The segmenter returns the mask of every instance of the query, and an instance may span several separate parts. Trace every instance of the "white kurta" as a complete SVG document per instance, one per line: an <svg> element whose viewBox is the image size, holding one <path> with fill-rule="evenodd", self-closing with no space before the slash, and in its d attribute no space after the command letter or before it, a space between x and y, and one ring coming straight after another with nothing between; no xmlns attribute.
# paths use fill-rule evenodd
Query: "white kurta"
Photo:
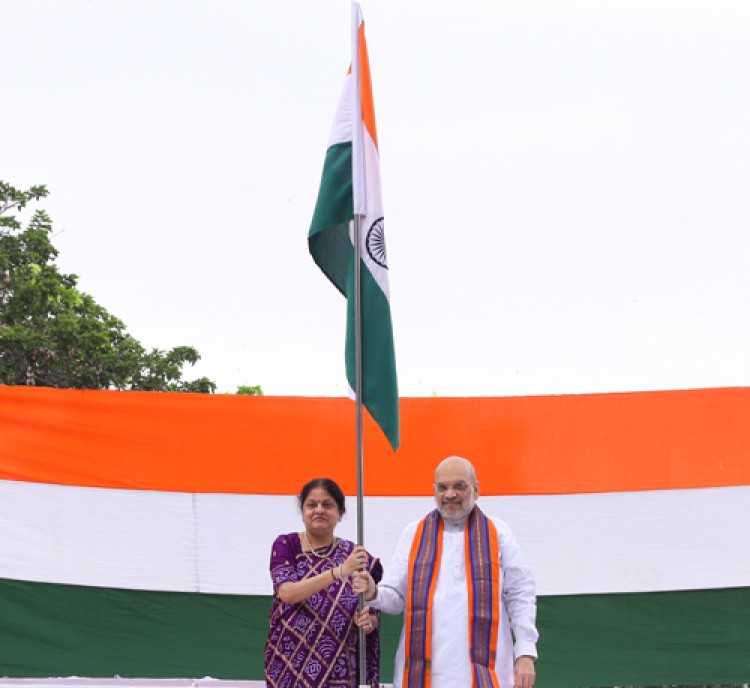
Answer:
<svg viewBox="0 0 750 688"><path fill-rule="evenodd" d="M444 522L443 548L433 604L431 684L433 688L472 688L472 675L469 651L468 596L464 550L464 520L459 523ZM536 591L533 576L509 527L500 519L490 517L498 530L499 542L502 600L496 664L497 675L501 688L513 688L513 665L515 658L525 654L536 658ZM369 605L386 613L399 614L404 611L406 596L409 553L419 520L408 525L402 534L392 561L387 566L376 597ZM401 636L395 661L393 682L394 688L401 688L404 668L404 629Z"/></svg>

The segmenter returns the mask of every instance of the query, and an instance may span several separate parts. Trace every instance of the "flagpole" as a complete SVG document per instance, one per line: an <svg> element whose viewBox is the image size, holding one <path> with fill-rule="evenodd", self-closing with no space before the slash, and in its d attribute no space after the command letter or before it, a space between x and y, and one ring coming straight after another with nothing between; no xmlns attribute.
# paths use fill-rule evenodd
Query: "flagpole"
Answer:
<svg viewBox="0 0 750 688"><path fill-rule="evenodd" d="M359 192L357 180L362 181L362 174L357 174L358 170L353 175L353 234L354 256L354 295L355 329L354 345L355 349L355 377L357 482L357 544L364 546L363 507L363 394L362 320L361 267L362 252L361 241L361 216L364 200ZM359 168L362 163L361 107L358 46L359 16L357 3L353 3L353 52L352 75L354 79L355 105L353 148L353 168Z"/></svg>
<svg viewBox="0 0 750 688"><path fill-rule="evenodd" d="M360 71L359 37L361 14L358 3L352 1L352 72L354 91L354 128L352 145L353 199L354 290L355 330L355 377L356 423L357 493L357 544L364 547L364 510L363 505L364 483L363 401L363 383L361 269L361 213L365 212L366 202L362 186L364 179L362 136L362 117ZM365 687L367 682L366 669L366 638L364 629L360 627L358 635L359 661L359 685ZM365 605L364 592L358 595L358 610L361 612Z"/></svg>
<svg viewBox="0 0 750 688"><path fill-rule="evenodd" d="M361 301L361 276L360 215L354 214L354 238L355 242L354 259L355 319L356 420L357 489L357 544L364 545L364 511L363 507L364 475L363 413L362 394L362 354ZM364 629L359 627L359 686L366 686L366 638ZM364 593L360 593L358 597L358 609L360 613L365 606Z"/></svg>

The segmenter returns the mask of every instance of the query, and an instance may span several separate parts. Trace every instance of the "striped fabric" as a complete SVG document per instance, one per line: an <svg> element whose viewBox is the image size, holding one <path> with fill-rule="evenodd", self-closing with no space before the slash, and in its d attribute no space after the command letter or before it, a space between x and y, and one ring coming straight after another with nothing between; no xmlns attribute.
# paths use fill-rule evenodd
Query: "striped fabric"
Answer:
<svg viewBox="0 0 750 688"><path fill-rule="evenodd" d="M405 661L403 681L404 688L422 688L430 685L430 667L432 655L432 618L430 601L433 596L437 581L436 573L440 568L435 564L440 561L442 548L443 522L434 509L417 527L409 557L410 580L408 584L405 611L405 633L409 641L405 646Z"/></svg>
<svg viewBox="0 0 750 688"><path fill-rule="evenodd" d="M499 688L495 667L500 605L498 535L494 525L476 505L467 521L464 533L470 616L469 621L469 641L476 688ZM436 587L442 552L443 521L435 508L417 526L409 558L409 578L405 611L405 659L403 681L404 688L429 688L431 680L432 601Z"/></svg>
<svg viewBox="0 0 750 688"><path fill-rule="evenodd" d="M11 677L91 677L260 679L271 592L268 562L273 538L302 527L294 496L312 473L334 477L350 498L350 508L337 533L356 541L353 409L350 400L84 391L0 386L0 661L0 675ZM509 523L538 579L539 686L709 684L739 683L750 677L750 619L737 611L750 607L750 389L740 388L574 396L454 399L401 399L403 442L397 456L369 417L365 417L366 456L365 545L387 565L403 526L435 508L430 492L435 463L457 453L474 461L481 484L480 506ZM382 675L388 681L401 620L385 617Z"/></svg>
<svg viewBox="0 0 750 688"><path fill-rule="evenodd" d="M499 688L495 669L500 609L500 574L498 536L495 526L483 513L476 505L467 522L466 535L466 563L468 585L468 607L470 611L469 627L469 639L477 688Z"/></svg>

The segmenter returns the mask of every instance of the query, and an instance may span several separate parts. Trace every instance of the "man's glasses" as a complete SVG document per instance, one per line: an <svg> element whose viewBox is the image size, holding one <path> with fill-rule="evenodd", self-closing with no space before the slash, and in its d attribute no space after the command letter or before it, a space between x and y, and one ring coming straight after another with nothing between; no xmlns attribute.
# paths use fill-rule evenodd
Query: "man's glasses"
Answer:
<svg viewBox="0 0 750 688"><path fill-rule="evenodd" d="M443 494L451 490L458 493L462 493L467 491L472 488L471 484L465 481L460 481L452 484L438 483L435 484L435 489L438 494Z"/></svg>

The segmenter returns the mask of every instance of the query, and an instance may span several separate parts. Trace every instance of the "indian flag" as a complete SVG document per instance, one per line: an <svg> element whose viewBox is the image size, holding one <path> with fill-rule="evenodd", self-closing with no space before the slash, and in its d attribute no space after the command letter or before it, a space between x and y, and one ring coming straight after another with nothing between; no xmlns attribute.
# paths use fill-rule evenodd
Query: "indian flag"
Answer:
<svg viewBox="0 0 750 688"><path fill-rule="evenodd" d="M72 677L139 679L260 681L272 591L268 567L271 543L278 534L302 529L295 496L306 481L321 474L333 477L350 497L356 494L356 476L348 458L354 436L348 399L84 391L0 386L0 676L18 679ZM403 526L432 508L431 486L436 462L454 453L472 459L478 471L482 509L509 522L537 577L539 641L538 687L725 684L746 682L750 674L750 415L750 388L730 388L640 393L496 398L403 398L402 411L410 429L397 464L385 436L374 432L364 505L368 547L387 566ZM382 674L389 681L401 619L384 616ZM336 533L356 540L356 516L348 512Z"/></svg>
<svg viewBox="0 0 750 688"><path fill-rule="evenodd" d="M398 393L389 298L388 272L381 193L379 151L368 56L361 10L357 3L353 3L353 53L352 62L336 112L329 140L318 197L308 237L310 253L323 272L347 299L347 321L345 355L347 379L352 390L357 390L355 338L357 321L356 303L360 304L362 344L362 402L385 434L394 450L399 447L399 416ZM355 221L359 229L361 280L359 303L355 297L355 248L357 237Z"/></svg>

